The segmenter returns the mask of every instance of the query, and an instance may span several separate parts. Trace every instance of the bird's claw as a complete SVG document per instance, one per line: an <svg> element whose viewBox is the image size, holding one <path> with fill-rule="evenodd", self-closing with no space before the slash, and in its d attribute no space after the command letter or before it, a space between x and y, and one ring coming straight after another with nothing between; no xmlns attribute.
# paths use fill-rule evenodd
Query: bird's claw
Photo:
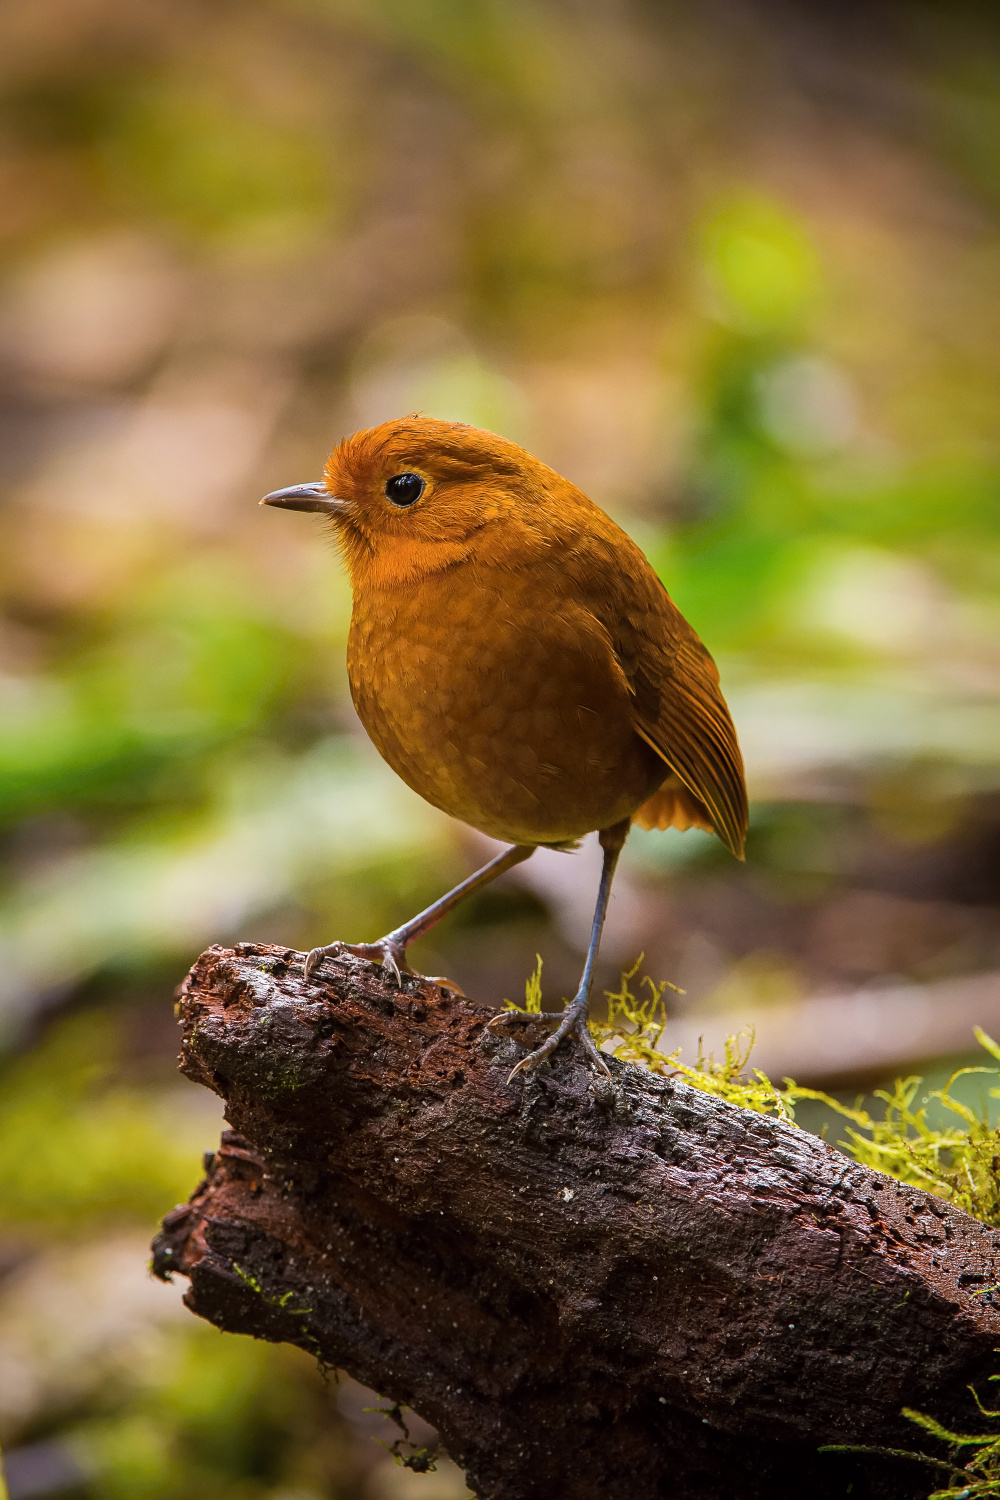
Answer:
<svg viewBox="0 0 1000 1500"><path fill-rule="evenodd" d="M305 978L310 978L326 956L337 957L349 955L375 962L380 962L382 966L395 981L397 987L402 987L402 973L413 974L412 970L406 960L404 947L387 937L372 943L351 944L338 940L324 946L315 948L306 956L304 966Z"/></svg>
<svg viewBox="0 0 1000 1500"><path fill-rule="evenodd" d="M465 992L458 983L444 976L422 976L426 983L439 986L441 988L449 990L454 996L459 997L466 998Z"/></svg>
<svg viewBox="0 0 1000 1500"><path fill-rule="evenodd" d="M463 996L464 992L458 984L442 976L419 976L407 962L405 946L389 935L372 943L351 944L338 940L322 947L314 948L306 957L304 967L306 979L310 978L326 956L338 957L346 954L380 963L389 977L394 980L397 987L402 988L402 974L424 979L426 983L434 984L448 989L456 995Z"/></svg>
<svg viewBox="0 0 1000 1500"><path fill-rule="evenodd" d="M566 1012L525 1011L515 1007L497 1012L486 1024L485 1029L488 1030L498 1023L514 1019L522 1021L533 1021L539 1019L561 1020Z"/></svg>
<svg viewBox="0 0 1000 1500"><path fill-rule="evenodd" d="M543 1043L518 1062L507 1078L508 1085L519 1072L534 1073L548 1057L552 1055L563 1041L574 1035L581 1043L588 1062L610 1078L610 1070L590 1035L587 1025L587 1005L574 1001L560 1016L560 1025ZM553 1018L551 1013L538 1012L542 1018ZM515 1012L500 1012L502 1016Z"/></svg>

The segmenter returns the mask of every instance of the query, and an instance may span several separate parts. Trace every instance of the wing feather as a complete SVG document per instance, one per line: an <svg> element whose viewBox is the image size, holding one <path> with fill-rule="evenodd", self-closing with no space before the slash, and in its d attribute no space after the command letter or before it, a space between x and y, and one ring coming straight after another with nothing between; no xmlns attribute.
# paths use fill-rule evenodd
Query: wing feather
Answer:
<svg viewBox="0 0 1000 1500"><path fill-rule="evenodd" d="M737 858L743 858L748 816L744 766L736 732L720 688L716 665L698 638L664 594L675 619L662 622L674 628L662 631L660 643L648 632L636 675L635 730L662 758L665 763L708 810L717 833Z"/></svg>
<svg viewBox="0 0 1000 1500"><path fill-rule="evenodd" d="M626 599L619 596L618 629L612 631L616 653L632 689L633 727L704 810L716 833L737 858L743 858L748 816L744 766L735 728L720 687L717 667L704 645L677 608L644 557L635 549L628 572ZM675 801L679 821L693 821L691 805ZM667 817L667 800L662 800L660 815Z"/></svg>
<svg viewBox="0 0 1000 1500"><path fill-rule="evenodd" d="M655 826L711 826L736 857L743 858L748 816L744 766L735 728L720 687L718 670L710 654L676 606L642 552L614 523L595 508L589 529L578 533L561 558L561 570L594 617L603 625L630 688L634 731L660 756L669 772L660 790L637 812L637 819Z"/></svg>

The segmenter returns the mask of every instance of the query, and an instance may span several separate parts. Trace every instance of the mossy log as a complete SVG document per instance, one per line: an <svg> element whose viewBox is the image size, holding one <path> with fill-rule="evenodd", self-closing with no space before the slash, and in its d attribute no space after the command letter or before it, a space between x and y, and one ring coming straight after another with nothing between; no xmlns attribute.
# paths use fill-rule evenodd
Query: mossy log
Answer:
<svg viewBox="0 0 1000 1500"><path fill-rule="evenodd" d="M856 1165L809 1133L612 1059L612 1083L596 1078L572 1050L536 1076L506 1081L512 1065L542 1034L539 1021L485 1030L490 1011L415 977L396 988L378 968L356 959L329 960L306 982L300 953L244 943L203 953L180 991L184 1073L223 1096L231 1126L189 1203L169 1214L153 1248L156 1274L189 1276L188 1307L223 1329L297 1344L432 1422L480 1500L651 1500L656 1497L846 1496L923 1497L942 1477L909 1461L818 1453L830 1442L925 1448L929 1441L900 1416L907 1405L967 1428L973 1410L966 1386L1000 1370L1000 1317L988 1289L1000 1281L1000 1234L939 1200Z"/></svg>

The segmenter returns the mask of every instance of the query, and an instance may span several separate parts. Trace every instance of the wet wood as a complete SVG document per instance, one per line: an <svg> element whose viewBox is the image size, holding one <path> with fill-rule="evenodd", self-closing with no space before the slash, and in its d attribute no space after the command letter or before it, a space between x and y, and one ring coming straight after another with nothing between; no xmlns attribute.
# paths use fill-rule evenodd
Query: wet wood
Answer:
<svg viewBox="0 0 1000 1500"><path fill-rule="evenodd" d="M821 1443L853 1442L911 1448L928 1442L899 1415L904 1404L970 1427L968 1385L997 1371L1000 1316L987 1289L1000 1280L1000 1235L940 1201L859 1166L802 1130L725 1104L683 1083L612 1061L613 1083L598 1079L570 1052L534 1078L506 1079L515 1061L544 1034L540 1023L485 1031L490 1011L419 979L398 989L362 960L330 960L306 983L300 953L246 944L203 953L181 990L182 1071L224 1097L231 1126L189 1203L168 1216L153 1248L156 1274L189 1276L188 1306L222 1328L298 1344L432 1422L480 1500L623 1500L724 1495L738 1500L797 1493L807 1484L813 1496L924 1497L936 1475L913 1464L817 1453Z"/></svg>

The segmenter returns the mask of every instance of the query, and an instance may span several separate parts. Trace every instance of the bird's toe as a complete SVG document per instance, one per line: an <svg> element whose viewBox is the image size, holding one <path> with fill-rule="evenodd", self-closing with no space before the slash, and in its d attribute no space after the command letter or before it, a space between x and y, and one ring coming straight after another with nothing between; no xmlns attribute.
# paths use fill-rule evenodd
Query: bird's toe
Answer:
<svg viewBox="0 0 1000 1500"><path fill-rule="evenodd" d="M588 1065L610 1078L610 1070L590 1035L587 1024L587 1006L575 1001L561 1014L559 1026L542 1044L519 1061L508 1076L508 1085L519 1072L533 1073L555 1052L562 1043L572 1038L580 1040ZM519 1011L500 1012L488 1025L507 1015L523 1015ZM549 1013L537 1013L543 1018L549 1018ZM531 1019L538 1018L533 1013Z"/></svg>
<svg viewBox="0 0 1000 1500"><path fill-rule="evenodd" d="M402 987L402 970L408 968L402 951L397 952L393 947L386 946L381 949L383 971L392 976L398 989Z"/></svg>
<svg viewBox="0 0 1000 1500"><path fill-rule="evenodd" d="M448 990L453 996L465 998L467 994L458 983L444 976L421 976L427 984L435 985L442 989Z"/></svg>
<svg viewBox="0 0 1000 1500"><path fill-rule="evenodd" d="M338 956L344 945L338 942L334 942L330 944L314 948L307 954L304 963L304 972L306 979L311 978L321 964L324 958L328 956Z"/></svg>

